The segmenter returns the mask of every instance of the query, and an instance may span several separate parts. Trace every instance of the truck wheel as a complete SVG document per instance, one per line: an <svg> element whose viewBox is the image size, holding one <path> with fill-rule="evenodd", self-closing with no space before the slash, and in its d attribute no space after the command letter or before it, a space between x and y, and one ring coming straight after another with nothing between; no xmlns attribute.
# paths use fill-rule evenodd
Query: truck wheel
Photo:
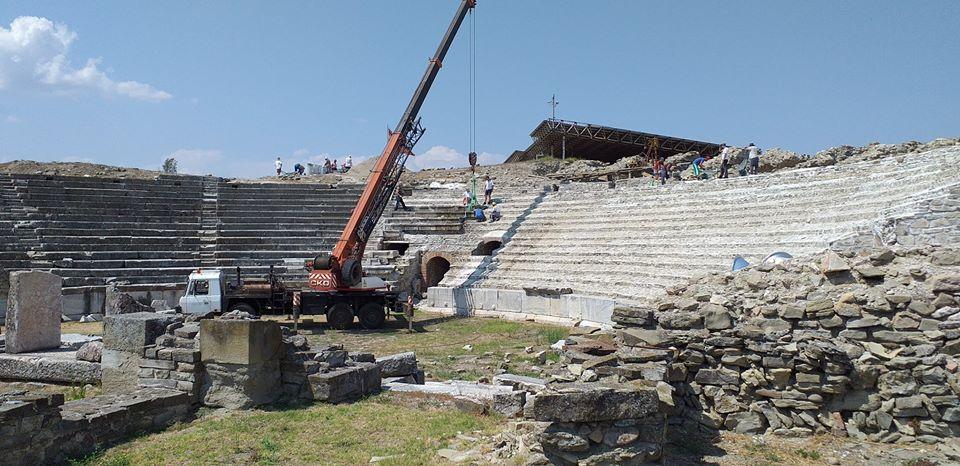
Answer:
<svg viewBox="0 0 960 466"><path fill-rule="evenodd" d="M251 304L240 302L242 303L237 303L231 306L228 310L228 312L237 311L248 313L249 315L254 316L258 315L257 310Z"/></svg>
<svg viewBox="0 0 960 466"><path fill-rule="evenodd" d="M346 303L337 303L328 310L326 315L328 325L332 328L342 330L349 328L352 325L354 318L352 307Z"/></svg>
<svg viewBox="0 0 960 466"><path fill-rule="evenodd" d="M382 305L370 302L364 305L359 309L358 316L359 320L362 326L367 329L375 329L380 328L383 326L386 316Z"/></svg>

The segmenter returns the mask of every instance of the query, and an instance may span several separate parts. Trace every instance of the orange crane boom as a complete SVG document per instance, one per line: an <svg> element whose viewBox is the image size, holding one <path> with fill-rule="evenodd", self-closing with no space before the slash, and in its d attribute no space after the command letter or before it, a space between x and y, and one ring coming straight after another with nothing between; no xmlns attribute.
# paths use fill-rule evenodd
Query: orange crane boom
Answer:
<svg viewBox="0 0 960 466"><path fill-rule="evenodd" d="M407 108L394 131L390 132L387 144L367 180L364 190L331 254L317 256L307 267L311 269L307 286L318 291L351 290L360 283L363 275L362 258L369 237L395 189L403 170L407 158L425 130L420 124L418 113L442 65L443 60L467 14L476 6L476 0L462 0L458 9Z"/></svg>

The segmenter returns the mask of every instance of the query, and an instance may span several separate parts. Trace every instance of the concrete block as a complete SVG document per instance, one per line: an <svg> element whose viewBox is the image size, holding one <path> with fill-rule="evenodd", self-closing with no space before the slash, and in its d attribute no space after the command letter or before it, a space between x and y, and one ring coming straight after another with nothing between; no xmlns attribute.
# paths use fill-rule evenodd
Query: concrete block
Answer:
<svg viewBox="0 0 960 466"><path fill-rule="evenodd" d="M158 336L164 334L167 325L176 321L176 317L171 315L158 314L149 312L104 316L104 348L114 350L140 354L145 346L153 344Z"/></svg>
<svg viewBox="0 0 960 466"><path fill-rule="evenodd" d="M10 286L8 295L5 324L6 346L6 353L21 353L39 350L58 348L60 344L60 329L62 306L62 279L54 274L37 271L17 271L10 273Z"/></svg>
<svg viewBox="0 0 960 466"><path fill-rule="evenodd" d="M604 324L612 324L612 317L615 306L615 301L610 299L591 297L585 296L580 300L581 308L580 320Z"/></svg>
<svg viewBox="0 0 960 466"><path fill-rule="evenodd" d="M473 297L473 309L488 310L496 310L497 304L497 289L476 288L472 288L471 293Z"/></svg>
<svg viewBox="0 0 960 466"><path fill-rule="evenodd" d="M582 312L582 307L581 305L582 297L578 295L571 295L563 295L560 299L563 312L566 313L568 318L574 321L578 321L581 320Z"/></svg>
<svg viewBox="0 0 960 466"><path fill-rule="evenodd" d="M454 302L453 295L453 289L448 287L432 287L428 289L428 297L429 303L432 307L443 308L451 308Z"/></svg>
<svg viewBox="0 0 960 466"><path fill-rule="evenodd" d="M547 315L548 307L547 298L540 296L531 296L524 293L521 297L521 311L528 314Z"/></svg>
<svg viewBox="0 0 960 466"><path fill-rule="evenodd" d="M77 320L84 315L92 313L88 308L87 300L84 293L72 293L63 295L62 300L62 314L67 316L72 320Z"/></svg>
<svg viewBox="0 0 960 466"><path fill-rule="evenodd" d="M523 291L515 290L501 290L498 291L497 310L501 312L522 312L522 301L525 294Z"/></svg>
<svg viewBox="0 0 960 466"><path fill-rule="evenodd" d="M108 393L121 393L130 391L136 388L139 371L139 364L140 358L139 354L103 348L101 358L101 366L102 370L101 381L103 392Z"/></svg>
<svg viewBox="0 0 960 466"><path fill-rule="evenodd" d="M283 353L282 340L280 328L277 322L253 320L212 320L201 320L199 339L200 343L201 361L206 362L214 362L224 364L238 364L242 365L259 364L271 361L278 361Z"/></svg>
<svg viewBox="0 0 960 466"><path fill-rule="evenodd" d="M453 301L452 308L456 310L458 314L466 315L475 308L474 303L473 296L470 289L460 288L452 288Z"/></svg>

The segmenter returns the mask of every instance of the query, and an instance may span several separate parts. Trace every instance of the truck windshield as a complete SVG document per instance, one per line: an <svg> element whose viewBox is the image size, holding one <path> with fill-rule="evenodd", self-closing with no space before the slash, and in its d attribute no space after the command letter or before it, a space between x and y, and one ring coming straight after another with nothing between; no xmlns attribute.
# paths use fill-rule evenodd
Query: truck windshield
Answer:
<svg viewBox="0 0 960 466"><path fill-rule="evenodd" d="M209 282L206 280L197 280L193 282L192 289L190 294L195 295L208 295L209 291Z"/></svg>

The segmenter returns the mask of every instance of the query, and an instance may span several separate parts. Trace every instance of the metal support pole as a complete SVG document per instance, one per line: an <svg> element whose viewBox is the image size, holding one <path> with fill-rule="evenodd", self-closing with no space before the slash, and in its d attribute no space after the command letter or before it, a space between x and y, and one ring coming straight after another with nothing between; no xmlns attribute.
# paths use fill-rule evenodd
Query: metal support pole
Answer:
<svg viewBox="0 0 960 466"><path fill-rule="evenodd" d="M562 138L562 160L565 160L566 151L565 144L565 134Z"/></svg>

